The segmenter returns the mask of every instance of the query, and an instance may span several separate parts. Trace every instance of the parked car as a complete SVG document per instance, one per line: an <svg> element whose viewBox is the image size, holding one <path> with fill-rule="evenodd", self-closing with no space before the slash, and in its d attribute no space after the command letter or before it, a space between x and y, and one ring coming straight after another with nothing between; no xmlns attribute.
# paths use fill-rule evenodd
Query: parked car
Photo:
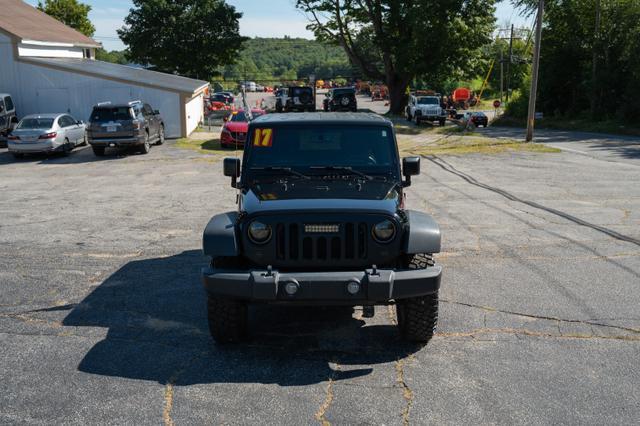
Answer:
<svg viewBox="0 0 640 426"><path fill-rule="evenodd" d="M307 111L311 112L316 111L316 104L314 95L314 91L312 87L301 87L295 86L291 87L279 88L276 97L276 112Z"/></svg>
<svg viewBox="0 0 640 426"><path fill-rule="evenodd" d="M246 141L249 123L249 118L243 109L233 112L224 118L224 123L221 132L220 140L222 148L243 147ZM265 114L267 112L262 109L252 109L251 114L253 119Z"/></svg>
<svg viewBox="0 0 640 426"><path fill-rule="evenodd" d="M227 104L231 104L234 100L233 96L230 96L225 93L214 93L208 98L209 102L219 102Z"/></svg>
<svg viewBox="0 0 640 426"><path fill-rule="evenodd" d="M356 93L355 88L351 87L349 88L337 88L331 89L327 92L326 97L323 101L323 105L324 111L348 111L357 112L357 102L355 94Z"/></svg>
<svg viewBox="0 0 640 426"><path fill-rule="evenodd" d="M0 93L0 143L4 143L6 139L9 134L17 125L19 120L17 119L15 107L14 103L11 96L12 95Z"/></svg>
<svg viewBox="0 0 640 426"><path fill-rule="evenodd" d="M477 127L481 127L479 126L488 127L488 117L484 113L480 111L474 112L467 112L464 114L463 121L467 124L469 120Z"/></svg>
<svg viewBox="0 0 640 426"><path fill-rule="evenodd" d="M116 103L106 102L97 104L93 108L88 128L88 141L96 156L104 156L106 147L129 148L137 148L141 152L145 154L149 152L152 143L163 144L165 139L165 129L164 122L158 110L153 110L149 104L138 101L134 101L127 103Z"/></svg>
<svg viewBox="0 0 640 426"><path fill-rule="evenodd" d="M77 145L87 145L85 124L68 114L57 113L59 114L40 114L28 115L22 119L8 137L8 150L17 158L21 158L24 154L60 152L68 155Z"/></svg>
<svg viewBox="0 0 640 426"><path fill-rule="evenodd" d="M416 125L420 125L424 120L432 123L438 122L440 126L444 126L446 122L447 114L441 105L440 97L436 96L419 96L412 94L409 99L409 102L406 109L406 117L408 121L414 120Z"/></svg>
<svg viewBox="0 0 640 426"><path fill-rule="evenodd" d="M256 92L257 86L258 85L254 82L248 81L241 83L240 88L245 90L247 92Z"/></svg>
<svg viewBox="0 0 640 426"><path fill-rule="evenodd" d="M314 113L302 120L282 114L267 115L251 121L242 162L238 157L224 159L223 168L237 194L237 210L214 215L203 233L203 251L212 261L201 273L208 298L208 321L211 334L216 341L224 343L242 340L248 333L248 306L253 303L270 303L278 305L324 305L363 306L363 317L373 317L375 305L395 305L400 335L407 340L425 343L433 336L438 316L438 298L442 269L434 260L433 254L441 250L441 231L433 217L424 212L405 209L404 194L414 175L420 175L420 157L399 158L394 128L392 122L375 114Z"/></svg>

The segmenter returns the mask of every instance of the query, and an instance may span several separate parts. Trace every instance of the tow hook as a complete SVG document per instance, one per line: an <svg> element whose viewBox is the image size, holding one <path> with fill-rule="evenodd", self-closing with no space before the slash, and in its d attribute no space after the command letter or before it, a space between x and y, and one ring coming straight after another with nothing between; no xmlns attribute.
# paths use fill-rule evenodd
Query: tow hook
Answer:
<svg viewBox="0 0 640 426"><path fill-rule="evenodd" d="M362 316L364 318L373 318L375 314L375 306L373 305L365 305L364 307L363 305Z"/></svg>

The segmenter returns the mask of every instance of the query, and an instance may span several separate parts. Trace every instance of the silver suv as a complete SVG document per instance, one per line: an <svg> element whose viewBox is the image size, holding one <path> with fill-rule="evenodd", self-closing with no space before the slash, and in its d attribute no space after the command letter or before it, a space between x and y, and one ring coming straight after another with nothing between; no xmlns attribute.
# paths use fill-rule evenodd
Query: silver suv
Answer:
<svg viewBox="0 0 640 426"><path fill-rule="evenodd" d="M107 147L124 148L135 148L146 155L150 151L151 143L163 144L165 139L165 128L163 120L158 110L153 110L149 104L138 101L133 101L128 103L117 103L106 102L97 104L93 108L87 130L88 141L96 156L104 156Z"/></svg>

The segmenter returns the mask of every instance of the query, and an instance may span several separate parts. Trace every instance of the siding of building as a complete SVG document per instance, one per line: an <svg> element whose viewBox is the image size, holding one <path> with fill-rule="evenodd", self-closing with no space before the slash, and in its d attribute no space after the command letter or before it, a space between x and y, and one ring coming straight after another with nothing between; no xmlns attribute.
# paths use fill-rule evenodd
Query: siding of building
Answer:
<svg viewBox="0 0 640 426"><path fill-rule="evenodd" d="M202 121L203 117L204 105L203 94L200 94L187 102L185 110L186 118L186 126L187 134L191 133L197 128L198 124Z"/></svg>
<svg viewBox="0 0 640 426"><path fill-rule="evenodd" d="M87 121L90 115L92 105L105 101L122 102L139 99L147 102L160 111L165 123L167 137L183 137L181 122L185 110L178 93L126 83L60 70L14 60L13 51L14 47L10 38L0 32L0 91L12 94L19 116L36 113L57 112L68 112L78 119ZM200 102L200 112L196 112L197 101L192 103L190 116L200 118L202 114L202 103Z"/></svg>

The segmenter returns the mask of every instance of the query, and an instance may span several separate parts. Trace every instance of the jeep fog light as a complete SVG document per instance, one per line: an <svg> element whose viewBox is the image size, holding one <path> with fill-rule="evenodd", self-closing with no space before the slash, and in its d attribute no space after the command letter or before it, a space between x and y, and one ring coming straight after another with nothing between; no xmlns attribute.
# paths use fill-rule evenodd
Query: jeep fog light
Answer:
<svg viewBox="0 0 640 426"><path fill-rule="evenodd" d="M272 231L270 226L266 224L262 223L258 221L254 221L249 225L248 234L252 242L259 244L264 244L270 239Z"/></svg>
<svg viewBox="0 0 640 426"><path fill-rule="evenodd" d="M286 293L291 296L296 294L299 290L299 286L296 282L290 281L286 283L284 288Z"/></svg>
<svg viewBox="0 0 640 426"><path fill-rule="evenodd" d="M385 220L373 226L372 232L374 239L379 242L388 242L392 240L394 236L396 231L395 226L390 220Z"/></svg>
<svg viewBox="0 0 640 426"><path fill-rule="evenodd" d="M358 293L360 289L360 284L358 281L354 280L350 281L349 281L347 285L347 291L352 295L354 295Z"/></svg>

